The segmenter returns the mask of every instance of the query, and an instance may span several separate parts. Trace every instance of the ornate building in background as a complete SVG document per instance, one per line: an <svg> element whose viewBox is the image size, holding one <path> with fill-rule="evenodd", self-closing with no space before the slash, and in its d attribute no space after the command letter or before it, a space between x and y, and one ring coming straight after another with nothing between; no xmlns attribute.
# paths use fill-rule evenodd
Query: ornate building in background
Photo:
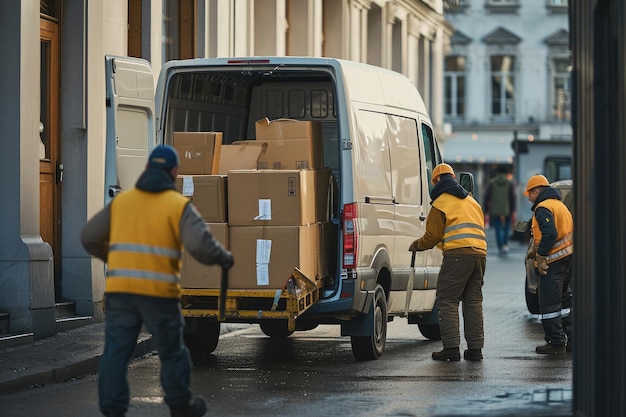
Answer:
<svg viewBox="0 0 626 417"><path fill-rule="evenodd" d="M497 165L505 165L511 168L518 182L525 182L530 175L540 172L544 173L552 180L571 178L571 56L569 45L568 0L460 0L457 5L446 11L446 19L456 28L444 61L444 115L447 136L443 149L444 159L458 168L475 172L479 186L486 183ZM537 166L526 166L524 159L540 141L544 150L541 155L553 155L556 159L540 161ZM520 193L518 200L524 200Z"/></svg>

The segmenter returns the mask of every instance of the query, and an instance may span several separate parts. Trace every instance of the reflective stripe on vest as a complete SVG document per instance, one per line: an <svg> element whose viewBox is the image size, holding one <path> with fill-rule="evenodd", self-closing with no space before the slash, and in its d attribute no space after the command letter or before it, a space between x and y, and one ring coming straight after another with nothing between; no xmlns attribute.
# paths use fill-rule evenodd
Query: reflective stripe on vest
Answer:
<svg viewBox="0 0 626 417"><path fill-rule="evenodd" d="M136 253L151 254L161 256L166 256L172 258L179 258L182 256L182 252L178 250L147 245L137 244L114 244L109 247L109 252L113 251L136 252Z"/></svg>
<svg viewBox="0 0 626 417"><path fill-rule="evenodd" d="M573 254L573 245L570 245L563 249L559 250L558 251L547 256L546 259L547 262L551 262L555 260L563 258L569 255Z"/></svg>
<svg viewBox="0 0 626 417"><path fill-rule="evenodd" d="M443 251L457 248L468 247L472 247L487 250L487 241L484 229L484 216L479 204L470 196L463 199L444 193L433 201L433 206L444 213L446 218L446 225L441 244Z"/></svg>
<svg viewBox="0 0 626 417"><path fill-rule="evenodd" d="M178 279L176 275L161 273L154 272L141 270L119 269L113 270L107 270L106 277L118 277L123 276L129 278L142 278L165 282L170 283L176 283Z"/></svg>
<svg viewBox="0 0 626 417"><path fill-rule="evenodd" d="M444 230L444 236L448 235L450 232L455 231L461 229L477 229L477 233L465 233L452 235L448 237L443 237L443 242L446 243L453 240L466 238L470 238L484 240L486 241L486 237L480 234L483 230L483 228L476 224L472 223L464 223L446 227Z"/></svg>
<svg viewBox="0 0 626 417"><path fill-rule="evenodd" d="M178 260L182 255L181 251L172 249L140 244L125 244L121 243L112 245L109 249L109 253L116 252L133 252L139 254L146 254L171 258L172 262ZM132 278L143 278L172 283L178 283L178 278L176 274L163 273L144 270L128 269L119 268L115 269L108 269L106 275L108 277L122 276Z"/></svg>
<svg viewBox="0 0 626 417"><path fill-rule="evenodd" d="M541 202L536 206L535 211L540 207L546 208L551 212L554 219L554 223L557 233L557 240L547 255L546 260L549 263L573 254L573 222L571 214L567 208L560 200L554 199L548 199ZM541 241L542 235L537 219L533 214L532 221L532 231L534 243L538 246Z"/></svg>

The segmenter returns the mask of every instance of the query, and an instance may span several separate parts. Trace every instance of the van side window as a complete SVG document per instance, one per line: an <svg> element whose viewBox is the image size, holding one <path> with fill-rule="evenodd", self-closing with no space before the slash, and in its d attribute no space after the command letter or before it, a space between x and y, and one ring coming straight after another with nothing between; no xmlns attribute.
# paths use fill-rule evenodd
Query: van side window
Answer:
<svg viewBox="0 0 626 417"><path fill-rule="evenodd" d="M370 111L358 110L356 114L357 118L357 139L354 143L357 163L353 166L358 181L355 185L355 198L359 201L370 199L375 199L380 202L392 203L391 175L392 174L386 116L384 114Z"/></svg>
<svg viewBox="0 0 626 417"><path fill-rule="evenodd" d="M397 204L410 205L423 205L423 191L421 183L423 167L420 161L420 151L418 129L417 123L415 119L408 118L392 115L388 115L387 120L389 131L389 138L392 166L393 169L391 174L393 195Z"/></svg>
<svg viewBox="0 0 626 417"><path fill-rule="evenodd" d="M425 153L425 158L427 174L428 177L429 191L431 190L433 186L430 181L432 174L433 167L442 162L442 159L431 127L423 123L422 123L421 127Z"/></svg>

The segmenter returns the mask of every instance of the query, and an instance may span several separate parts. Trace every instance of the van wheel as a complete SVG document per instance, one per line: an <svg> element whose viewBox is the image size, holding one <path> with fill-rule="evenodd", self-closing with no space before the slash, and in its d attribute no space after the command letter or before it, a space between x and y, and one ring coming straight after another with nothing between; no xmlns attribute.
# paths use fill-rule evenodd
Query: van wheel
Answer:
<svg viewBox="0 0 626 417"><path fill-rule="evenodd" d="M272 338L286 338L293 334L293 331L288 330L288 322L285 320L267 320L259 323L261 329L264 334Z"/></svg>
<svg viewBox="0 0 626 417"><path fill-rule="evenodd" d="M423 336L430 340L441 340L440 329L440 328L439 324L418 324L418 327L420 331Z"/></svg>
<svg viewBox="0 0 626 417"><path fill-rule="evenodd" d="M532 314L536 315L541 313L540 311L539 298L538 293L530 291L527 285L525 285L525 298L528 311Z"/></svg>
<svg viewBox="0 0 626 417"><path fill-rule="evenodd" d="M374 332L373 336L351 336L351 343L353 354L358 361L373 360L377 359L382 356L385 347L387 326L387 306L385 294L383 288L377 284L375 291L373 303L373 324Z"/></svg>
<svg viewBox="0 0 626 417"><path fill-rule="evenodd" d="M214 352L218 344L220 332L220 322L213 319L205 318L185 318L186 328L184 335L184 341L192 355L207 354Z"/></svg>

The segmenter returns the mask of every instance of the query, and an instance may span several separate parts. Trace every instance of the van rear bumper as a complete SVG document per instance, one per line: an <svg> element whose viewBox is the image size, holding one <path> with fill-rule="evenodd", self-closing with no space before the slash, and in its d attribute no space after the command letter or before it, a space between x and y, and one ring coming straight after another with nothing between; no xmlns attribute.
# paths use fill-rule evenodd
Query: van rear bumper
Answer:
<svg viewBox="0 0 626 417"><path fill-rule="evenodd" d="M336 318L339 320L346 320L356 316L362 315L368 312L372 302L376 283L377 271L373 269L359 269L357 273L341 280L341 284L339 297L331 300L326 300L322 299L308 310L303 316L309 319L313 319L317 316L328 316Z"/></svg>

